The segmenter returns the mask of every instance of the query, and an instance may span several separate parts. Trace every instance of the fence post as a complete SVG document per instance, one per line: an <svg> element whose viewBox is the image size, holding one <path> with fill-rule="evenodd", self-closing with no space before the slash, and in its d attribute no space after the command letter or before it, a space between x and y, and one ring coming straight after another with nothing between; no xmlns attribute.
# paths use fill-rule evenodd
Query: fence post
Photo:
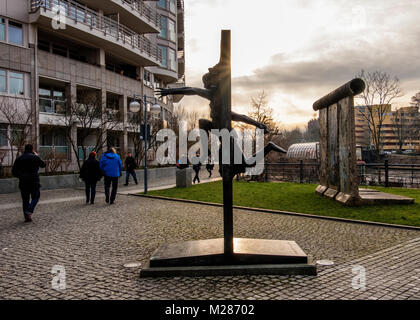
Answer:
<svg viewBox="0 0 420 320"><path fill-rule="evenodd" d="M303 184L303 160L300 160L300 184Z"/></svg>
<svg viewBox="0 0 420 320"><path fill-rule="evenodd" d="M385 160L385 187L389 187L389 160Z"/></svg>
<svg viewBox="0 0 420 320"><path fill-rule="evenodd" d="M414 180L414 164L412 164L412 168L411 183L411 184L413 188Z"/></svg>
<svg viewBox="0 0 420 320"><path fill-rule="evenodd" d="M268 182L268 163L266 160L265 165L265 171L264 178L264 182Z"/></svg>

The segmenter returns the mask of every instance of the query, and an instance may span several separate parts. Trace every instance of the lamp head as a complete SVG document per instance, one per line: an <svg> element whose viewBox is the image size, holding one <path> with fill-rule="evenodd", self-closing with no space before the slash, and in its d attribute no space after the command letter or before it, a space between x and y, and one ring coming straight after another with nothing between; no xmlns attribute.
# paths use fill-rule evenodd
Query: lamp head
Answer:
<svg viewBox="0 0 420 320"><path fill-rule="evenodd" d="M136 100L132 100L134 101L130 102L129 108L132 113L136 113L140 112L141 108L141 107L140 103Z"/></svg>

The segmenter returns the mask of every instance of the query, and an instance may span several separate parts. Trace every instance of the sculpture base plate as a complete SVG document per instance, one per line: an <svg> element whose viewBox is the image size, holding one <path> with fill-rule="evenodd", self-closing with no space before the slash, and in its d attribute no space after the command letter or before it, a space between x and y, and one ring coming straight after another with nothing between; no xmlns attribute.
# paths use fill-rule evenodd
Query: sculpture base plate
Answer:
<svg viewBox="0 0 420 320"><path fill-rule="evenodd" d="M294 241L287 241L252 239L242 239L234 238L234 251L233 255L224 255L224 239L215 239L185 242L174 244L166 244L157 250L151 259L148 268L141 271L141 277L199 276L233 275L256 274L285 274L316 275L316 267L308 264L308 257Z"/></svg>

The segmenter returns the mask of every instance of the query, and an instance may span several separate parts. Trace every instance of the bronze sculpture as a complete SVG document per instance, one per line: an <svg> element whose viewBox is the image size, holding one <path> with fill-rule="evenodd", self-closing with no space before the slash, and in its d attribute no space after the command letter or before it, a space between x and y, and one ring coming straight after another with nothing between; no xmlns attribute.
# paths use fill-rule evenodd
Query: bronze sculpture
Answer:
<svg viewBox="0 0 420 320"><path fill-rule="evenodd" d="M213 129L232 129L228 127L222 128L216 124L222 123L225 118L229 118L224 111L222 113L223 105L222 107L223 101L220 95L220 86L223 86L225 83L227 64L222 52L220 63L209 69L209 72L202 77L205 89L192 87L172 88L162 88L157 90L157 93L161 96L174 95L179 94L192 96L197 95L210 101L210 116L212 120L204 119L199 119L199 128L206 131L208 133ZM266 125L258 122L247 116L230 111L230 117L232 121L245 123L256 127L263 130L265 134L269 133L268 129ZM246 168L255 167L256 162L248 164L242 153L242 164L233 164L233 170L230 178L233 179L234 176L241 173L245 173ZM269 142L264 148L264 158L269 152L274 151L282 153L286 153L288 152L272 142ZM235 149L240 147L235 143Z"/></svg>
<svg viewBox="0 0 420 320"><path fill-rule="evenodd" d="M220 172L223 179L223 211L224 233L223 239L211 239L169 244L163 244L153 255L149 262L149 267L141 270L141 277L180 276L232 275L243 274L295 274L316 275L316 267L308 264L308 257L294 241L233 238L233 177L240 172L244 172L246 168L256 166L258 163L247 164L242 153L242 164L234 164L233 158L234 144L230 143L230 161L220 164ZM267 131L267 127L245 116L231 112L231 76L230 57L231 51L230 30L222 30L221 57L219 63L212 68L203 77L205 89L193 88L180 88L162 89L157 92L164 96L172 94L197 95L210 100L211 121L202 119L199 123L200 128L207 132L213 129L221 131L225 129L231 132L232 128L231 121L241 121ZM271 151L286 152L273 143L269 143L264 149L264 155ZM231 142L234 138L230 136Z"/></svg>

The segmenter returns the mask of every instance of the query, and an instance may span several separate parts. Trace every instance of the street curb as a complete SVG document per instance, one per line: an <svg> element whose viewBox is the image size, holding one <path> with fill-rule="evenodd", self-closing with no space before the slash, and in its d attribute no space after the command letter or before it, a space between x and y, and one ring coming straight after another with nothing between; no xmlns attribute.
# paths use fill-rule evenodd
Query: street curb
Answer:
<svg viewBox="0 0 420 320"><path fill-rule="evenodd" d="M267 209L257 208L238 206L233 206L234 209L249 211L260 212L274 214L279 214L295 216L317 219L327 220L340 222L361 224L365 225L380 226L384 227L420 231L420 227L391 224L370 221L356 220L336 217L324 216L320 216L309 214ZM216 203L206 202L195 200L191 200L165 197L161 196L155 196L140 194L128 194L128 196L132 196L148 198L152 199L169 201L202 205L217 207L223 207L223 204Z"/></svg>

